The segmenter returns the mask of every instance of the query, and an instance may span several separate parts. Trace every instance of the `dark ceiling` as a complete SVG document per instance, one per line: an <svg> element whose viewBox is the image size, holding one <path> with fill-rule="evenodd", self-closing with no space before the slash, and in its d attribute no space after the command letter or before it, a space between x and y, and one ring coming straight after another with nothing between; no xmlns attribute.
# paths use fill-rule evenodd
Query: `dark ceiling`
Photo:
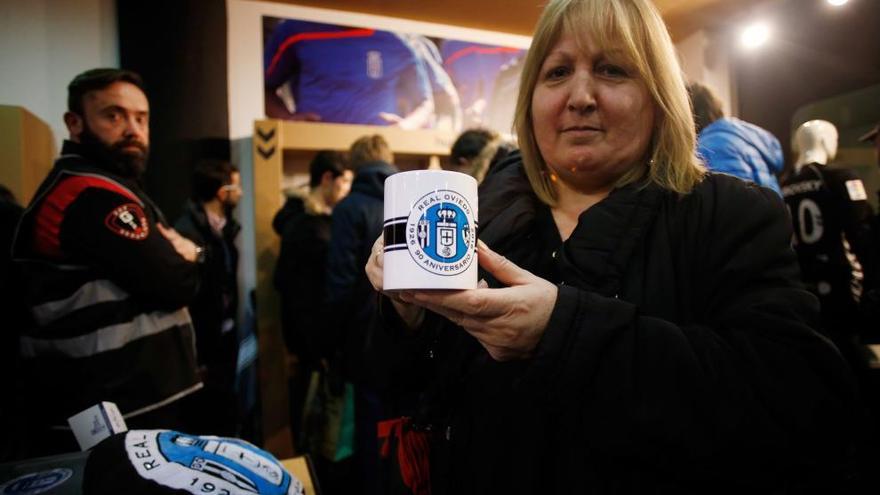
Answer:
<svg viewBox="0 0 880 495"><path fill-rule="evenodd" d="M768 5L756 14L772 23L774 27L773 41L758 51L750 53L738 53L732 60L738 96L739 116L744 119L765 127L779 137L788 152L793 117L798 108L817 101L880 84L880 0L852 0L842 8L835 9L818 0L779 0ZM859 119L869 121L833 122L839 126L863 126L880 118L880 101L875 101L872 108L859 110Z"/></svg>

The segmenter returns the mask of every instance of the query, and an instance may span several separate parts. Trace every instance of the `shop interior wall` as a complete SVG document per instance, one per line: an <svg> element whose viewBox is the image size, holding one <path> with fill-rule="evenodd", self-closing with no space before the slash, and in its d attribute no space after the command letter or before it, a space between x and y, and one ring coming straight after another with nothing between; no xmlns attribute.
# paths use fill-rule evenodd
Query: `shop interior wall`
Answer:
<svg viewBox="0 0 880 495"><path fill-rule="evenodd" d="M143 76L151 105L151 155L144 186L171 221L179 216L190 193L190 179L194 164L201 158L230 159L227 100L226 33L226 9L223 1L173 0L159 0L146 2L119 0L117 4L119 32L120 66L135 71Z"/></svg>
<svg viewBox="0 0 880 495"><path fill-rule="evenodd" d="M687 80L691 82L698 82L710 88L720 101L726 115L736 115L738 110L736 103L736 94L730 72L729 57L730 47L721 32L715 29L701 29L675 43L676 48L683 71Z"/></svg>
<svg viewBox="0 0 880 495"><path fill-rule="evenodd" d="M23 107L51 127L57 149L67 134L62 115L66 110L66 86L75 75L86 69L96 67L116 67L119 62L115 5L114 0L30 0L26 1L0 1L0 104Z"/></svg>

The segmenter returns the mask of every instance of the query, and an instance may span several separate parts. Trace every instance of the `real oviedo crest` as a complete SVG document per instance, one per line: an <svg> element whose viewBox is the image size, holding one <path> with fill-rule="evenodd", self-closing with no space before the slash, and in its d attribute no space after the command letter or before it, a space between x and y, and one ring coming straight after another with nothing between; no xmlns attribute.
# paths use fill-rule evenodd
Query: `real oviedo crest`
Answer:
<svg viewBox="0 0 880 495"><path fill-rule="evenodd" d="M455 191L447 190L437 190L427 194L414 203L406 220L404 237L409 254L419 267L435 275L452 276L464 272L475 259L476 228L473 209L465 197Z"/></svg>
<svg viewBox="0 0 880 495"><path fill-rule="evenodd" d="M402 172L389 176L385 182L383 237L384 241L383 290L432 289L473 289L477 287L478 267L476 256L478 205L477 182L473 177L458 172L439 170L419 170Z"/></svg>
<svg viewBox="0 0 880 495"><path fill-rule="evenodd" d="M414 205L407 220L406 229L407 247L411 256L421 268L438 275L455 275L466 270L473 260L476 235L472 209L465 198L456 192L448 190L433 191L419 199Z"/></svg>

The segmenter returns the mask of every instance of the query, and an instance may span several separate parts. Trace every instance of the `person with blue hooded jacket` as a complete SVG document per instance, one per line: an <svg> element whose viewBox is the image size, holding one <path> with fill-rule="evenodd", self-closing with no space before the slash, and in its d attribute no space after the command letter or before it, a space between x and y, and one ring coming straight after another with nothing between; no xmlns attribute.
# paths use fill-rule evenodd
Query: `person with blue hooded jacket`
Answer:
<svg viewBox="0 0 880 495"><path fill-rule="evenodd" d="M710 170L735 176L769 188L781 195L781 191L776 176L784 168L784 158L779 140L768 131L756 125L731 117L725 117L720 103L710 89L698 83L691 83L687 88L692 102L698 140L697 152Z"/></svg>

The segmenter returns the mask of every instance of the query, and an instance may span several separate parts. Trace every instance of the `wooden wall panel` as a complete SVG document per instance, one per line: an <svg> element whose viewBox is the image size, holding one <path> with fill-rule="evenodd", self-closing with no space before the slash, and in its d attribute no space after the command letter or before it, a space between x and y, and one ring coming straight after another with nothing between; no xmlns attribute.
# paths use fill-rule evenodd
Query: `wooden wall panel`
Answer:
<svg viewBox="0 0 880 495"><path fill-rule="evenodd" d="M39 185L51 168L56 155L55 142L51 129L47 124L22 107L14 106L0 106L0 179L0 183L8 187L22 205L27 205Z"/></svg>

